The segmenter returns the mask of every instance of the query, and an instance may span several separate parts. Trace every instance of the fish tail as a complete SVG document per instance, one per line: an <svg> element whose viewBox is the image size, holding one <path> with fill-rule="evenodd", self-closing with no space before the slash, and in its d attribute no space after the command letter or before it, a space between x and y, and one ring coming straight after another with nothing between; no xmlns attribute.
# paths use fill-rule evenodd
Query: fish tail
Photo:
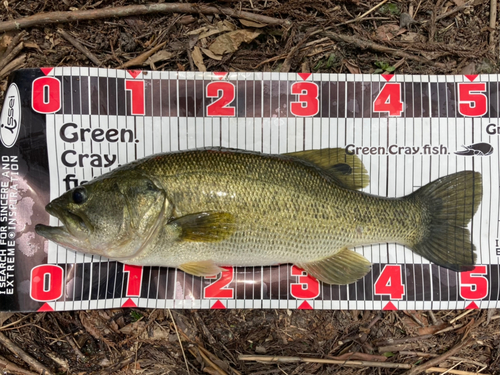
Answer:
<svg viewBox="0 0 500 375"><path fill-rule="evenodd" d="M471 240L471 235L467 226L476 212L482 199L482 178L480 173L471 171L462 171L439 179L424 186L406 198L416 200L423 209L423 227L413 244L408 244L413 251L434 263L440 266L456 271L466 271L472 269L476 261L475 247Z"/></svg>

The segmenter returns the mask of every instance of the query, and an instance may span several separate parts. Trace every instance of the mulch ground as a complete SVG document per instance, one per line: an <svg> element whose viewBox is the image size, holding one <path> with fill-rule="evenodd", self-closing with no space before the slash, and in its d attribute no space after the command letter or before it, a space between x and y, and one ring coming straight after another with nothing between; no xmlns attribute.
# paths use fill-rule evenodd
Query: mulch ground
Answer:
<svg viewBox="0 0 500 375"><path fill-rule="evenodd" d="M26 29L6 31L0 39L0 88L3 93L7 86L6 78L11 71L24 67L65 66L93 66L155 70L317 72L343 73L452 74L499 73L499 43L495 0L380 0L356 1L262 0L185 3L169 12L98 18L103 9L129 5L140 6L143 1L7 0L0 4L0 29L10 21L46 12L63 11L91 11L93 19L41 24L47 18L39 17ZM18 314L0 314L0 369L9 374L53 373L112 374L414 374L425 372L460 374L500 374L500 316L498 310L434 311L301 311L277 310L183 311L122 309L95 311ZM241 355L274 357L273 364L241 359Z"/></svg>

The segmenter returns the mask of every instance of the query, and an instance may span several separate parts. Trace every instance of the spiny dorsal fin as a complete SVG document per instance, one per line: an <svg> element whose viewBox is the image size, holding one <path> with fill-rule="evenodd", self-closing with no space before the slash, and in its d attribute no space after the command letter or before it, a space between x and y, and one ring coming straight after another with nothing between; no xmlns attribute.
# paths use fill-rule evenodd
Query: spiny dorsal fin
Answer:
<svg viewBox="0 0 500 375"><path fill-rule="evenodd" d="M213 261L207 260L206 261L190 262L182 264L178 268L187 273L196 276L214 276L218 274L223 271L220 267L218 267Z"/></svg>
<svg viewBox="0 0 500 375"><path fill-rule="evenodd" d="M224 212L200 212L202 213L189 214L173 220L169 224L180 228L179 239L180 240L199 242L217 242L228 238L235 231L235 222L234 217L232 214Z"/></svg>
<svg viewBox="0 0 500 375"><path fill-rule="evenodd" d="M345 248L342 249L330 257L307 263L297 264L297 266L303 269L312 276L325 283L338 285L351 284L364 276L371 270L371 264L366 258L352 250Z"/></svg>
<svg viewBox="0 0 500 375"><path fill-rule="evenodd" d="M340 183L343 187L354 190L359 190L369 185L369 176L362 162L357 155L353 155L347 154L345 149L341 148L329 148L331 149L310 150L291 153L286 154L309 162L326 171Z"/></svg>

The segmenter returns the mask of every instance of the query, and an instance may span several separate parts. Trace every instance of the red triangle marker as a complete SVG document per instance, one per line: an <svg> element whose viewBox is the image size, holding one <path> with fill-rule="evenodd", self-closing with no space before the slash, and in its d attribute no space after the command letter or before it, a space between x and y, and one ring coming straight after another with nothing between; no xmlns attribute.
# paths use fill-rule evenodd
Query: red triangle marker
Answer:
<svg viewBox="0 0 500 375"><path fill-rule="evenodd" d="M298 308L298 309L302 309L313 310L313 307L307 302L309 301L304 301Z"/></svg>
<svg viewBox="0 0 500 375"><path fill-rule="evenodd" d="M467 307L464 308L466 309L477 309L479 308L475 302L471 302Z"/></svg>
<svg viewBox="0 0 500 375"><path fill-rule="evenodd" d="M47 303L45 303L36 311L41 312L45 312L54 311L54 309Z"/></svg>
<svg viewBox="0 0 500 375"><path fill-rule="evenodd" d="M477 73L476 75L466 75L464 76L472 82L478 77Z"/></svg>
<svg viewBox="0 0 500 375"><path fill-rule="evenodd" d="M50 72L54 69L51 67L47 67L43 68L40 68L42 72L46 75L50 74Z"/></svg>
<svg viewBox="0 0 500 375"><path fill-rule="evenodd" d="M219 300L217 300L211 307L211 309L226 309L226 306Z"/></svg>
<svg viewBox="0 0 500 375"><path fill-rule="evenodd" d="M140 70L129 70L127 71L134 79L141 73L143 72Z"/></svg>
<svg viewBox="0 0 500 375"><path fill-rule="evenodd" d="M130 308L137 307L136 303L130 298L122 305L122 308Z"/></svg>
<svg viewBox="0 0 500 375"><path fill-rule="evenodd" d="M298 74L304 81L308 79L311 75L313 73L298 73Z"/></svg>
<svg viewBox="0 0 500 375"><path fill-rule="evenodd" d="M229 73L225 72L215 72L213 74L217 77L218 77L220 81L222 79Z"/></svg>
<svg viewBox="0 0 500 375"><path fill-rule="evenodd" d="M393 311L398 310L395 305L391 302L388 302L384 308L382 309L385 311Z"/></svg>
<svg viewBox="0 0 500 375"><path fill-rule="evenodd" d="M382 76L387 82L391 80L394 76L393 74L382 74Z"/></svg>

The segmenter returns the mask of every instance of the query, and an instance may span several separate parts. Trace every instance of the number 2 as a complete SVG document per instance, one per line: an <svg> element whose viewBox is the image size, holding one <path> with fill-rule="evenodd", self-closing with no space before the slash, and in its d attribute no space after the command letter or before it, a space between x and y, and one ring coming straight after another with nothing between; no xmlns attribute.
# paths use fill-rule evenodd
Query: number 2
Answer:
<svg viewBox="0 0 500 375"><path fill-rule="evenodd" d="M232 83L224 81L210 82L206 87L206 96L209 98L219 98L207 106L207 116L220 116L235 117L235 106L228 106L235 98L235 87Z"/></svg>
<svg viewBox="0 0 500 375"><path fill-rule="evenodd" d="M233 267L222 267L224 271L220 275L218 279L213 283L205 287L204 292L204 298L225 298L230 299L234 298L234 289L227 286L233 281L234 275L234 271ZM205 277L205 279L212 279L215 277Z"/></svg>

